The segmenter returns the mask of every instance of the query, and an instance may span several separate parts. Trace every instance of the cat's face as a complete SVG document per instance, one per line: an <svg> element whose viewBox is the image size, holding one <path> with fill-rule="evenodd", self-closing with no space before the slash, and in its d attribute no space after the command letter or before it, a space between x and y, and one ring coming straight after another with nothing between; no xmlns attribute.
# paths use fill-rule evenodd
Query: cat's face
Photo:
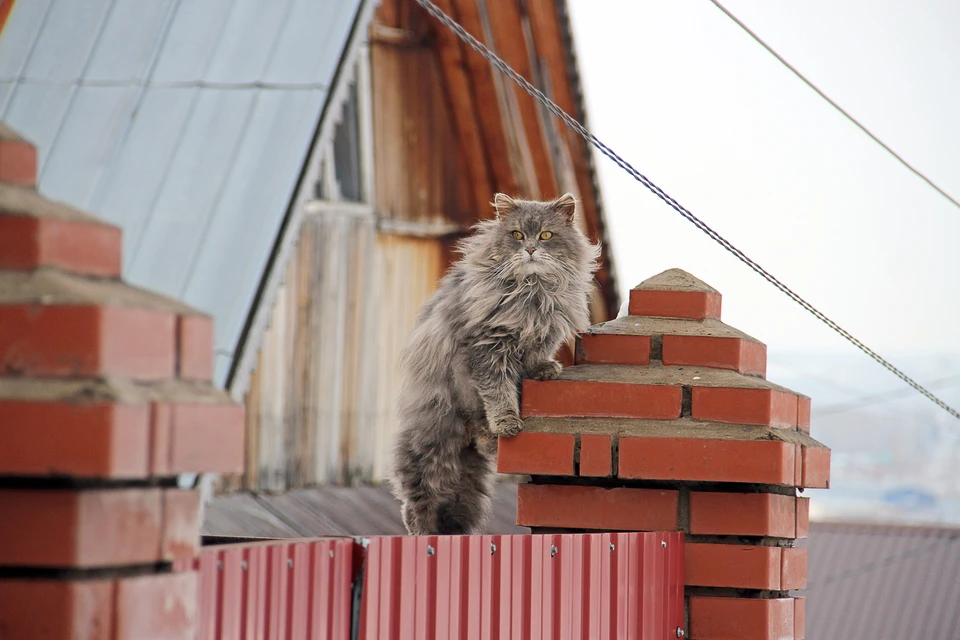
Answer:
<svg viewBox="0 0 960 640"><path fill-rule="evenodd" d="M497 193L494 203L497 212L498 222L494 244L501 259L509 264L517 275L548 274L580 260L584 242L583 236L574 224L575 199L569 194L550 202L543 202L516 200Z"/></svg>

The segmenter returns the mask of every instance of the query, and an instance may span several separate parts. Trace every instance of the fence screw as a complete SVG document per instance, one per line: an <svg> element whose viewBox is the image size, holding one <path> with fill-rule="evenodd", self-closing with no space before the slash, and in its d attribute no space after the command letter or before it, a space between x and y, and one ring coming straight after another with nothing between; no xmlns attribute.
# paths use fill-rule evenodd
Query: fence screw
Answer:
<svg viewBox="0 0 960 640"><path fill-rule="evenodd" d="M495 543L491 543L491 549L490 551L491 555L494 555L497 549L496 545Z"/></svg>
<svg viewBox="0 0 960 640"><path fill-rule="evenodd" d="M683 628L679 627L676 630L676 636L677 638L681 638L685 637L685 632Z"/></svg>
<svg viewBox="0 0 960 640"><path fill-rule="evenodd" d="M217 568L218 570L222 570L223 569L223 565L222 561L218 560L217 563Z"/></svg>
<svg viewBox="0 0 960 640"><path fill-rule="evenodd" d="M428 545L426 549L427 555L430 556L434 555L435 551L433 547L429 545Z"/></svg>
<svg viewBox="0 0 960 640"><path fill-rule="evenodd" d="M293 559L289 558L287 560L287 566L292 568L293 566Z"/></svg>
<svg viewBox="0 0 960 640"><path fill-rule="evenodd" d="M329 556L330 558L334 558L334 551L331 549L329 552Z"/></svg>
<svg viewBox="0 0 960 640"><path fill-rule="evenodd" d="M249 568L248 567L247 561L243 560L245 561L241 561L241 568L244 572L245 571Z"/></svg>
<svg viewBox="0 0 960 640"><path fill-rule="evenodd" d="M610 543L609 548L609 549L612 553L615 549L615 547L614 543Z"/></svg>
<svg viewBox="0 0 960 640"><path fill-rule="evenodd" d="M557 554L558 550L556 546L555 545L551 545L551 557L553 557Z"/></svg>
<svg viewBox="0 0 960 640"><path fill-rule="evenodd" d="M667 542L665 541L661 541L661 544L662 548L666 548L667 546Z"/></svg>

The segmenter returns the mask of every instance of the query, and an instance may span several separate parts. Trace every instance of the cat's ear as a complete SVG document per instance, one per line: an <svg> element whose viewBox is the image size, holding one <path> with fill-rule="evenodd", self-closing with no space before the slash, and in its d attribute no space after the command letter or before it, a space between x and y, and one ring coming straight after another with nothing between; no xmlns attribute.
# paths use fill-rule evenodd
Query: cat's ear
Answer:
<svg viewBox="0 0 960 640"><path fill-rule="evenodd" d="M502 193L497 193L494 197L492 205L496 214L497 219L499 219L505 215L513 211L517 208L518 204L514 199Z"/></svg>
<svg viewBox="0 0 960 640"><path fill-rule="evenodd" d="M566 193L550 203L553 209L564 216L570 223L573 223L576 210L576 198L570 193Z"/></svg>

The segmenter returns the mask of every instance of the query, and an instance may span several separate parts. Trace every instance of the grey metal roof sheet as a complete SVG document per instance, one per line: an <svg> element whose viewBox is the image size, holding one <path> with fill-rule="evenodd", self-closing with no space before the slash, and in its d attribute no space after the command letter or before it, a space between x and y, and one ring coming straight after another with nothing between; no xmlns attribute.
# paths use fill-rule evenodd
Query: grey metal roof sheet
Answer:
<svg viewBox="0 0 960 640"><path fill-rule="evenodd" d="M207 505L203 533L210 536L308 537L352 535L405 535L400 512L400 503L395 499L386 485L376 486L347 487L327 486L290 491L282 494L260 494L238 493L215 498ZM490 534L506 534L529 533L531 529L515 525L517 486L515 482L505 481L496 483L493 499L493 509L485 531Z"/></svg>
<svg viewBox="0 0 960 640"><path fill-rule="evenodd" d="M808 589L797 593L807 597L807 640L906 640L917 638L932 640L958 640L960 634L960 529L939 527L835 523L812 523L807 544L809 548Z"/></svg>
<svg viewBox="0 0 960 640"><path fill-rule="evenodd" d="M39 148L39 189L50 198L63 201L121 226L124 231L124 277L133 283L172 296L213 315L216 321L217 380L222 383L295 186L362 0L100 0L33 0L15 4L0 38L0 118Z"/></svg>

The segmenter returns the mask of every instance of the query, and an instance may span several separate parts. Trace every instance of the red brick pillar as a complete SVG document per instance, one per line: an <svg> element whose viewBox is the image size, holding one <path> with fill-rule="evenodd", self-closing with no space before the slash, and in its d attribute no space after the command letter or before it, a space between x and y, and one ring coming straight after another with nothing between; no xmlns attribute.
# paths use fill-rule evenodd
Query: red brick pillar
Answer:
<svg viewBox="0 0 960 640"><path fill-rule="evenodd" d="M539 532L617 530L679 530L686 533L685 572L688 624L685 635L696 640L767 640L803 637L804 600L791 598L788 591L806 587L806 549L794 547L795 540L807 536L808 498L797 497L797 488L829 486L829 450L809 436L810 399L765 380L766 346L720 321L721 294L686 272L674 269L649 279L630 292L629 316L591 327L577 339L576 366L565 369L559 381L525 381L522 400L523 433L500 442L499 471L530 476L530 481L519 486L517 522Z"/></svg>
<svg viewBox="0 0 960 640"><path fill-rule="evenodd" d="M176 488L176 475L186 472L235 472L243 469L242 409L212 385L212 320L170 299L133 288L120 280L121 231L85 214L43 198L35 191L36 151L0 123L0 638L32 640L178 640L196 637L196 574L172 571L173 560L197 555L200 533L198 493Z"/></svg>

